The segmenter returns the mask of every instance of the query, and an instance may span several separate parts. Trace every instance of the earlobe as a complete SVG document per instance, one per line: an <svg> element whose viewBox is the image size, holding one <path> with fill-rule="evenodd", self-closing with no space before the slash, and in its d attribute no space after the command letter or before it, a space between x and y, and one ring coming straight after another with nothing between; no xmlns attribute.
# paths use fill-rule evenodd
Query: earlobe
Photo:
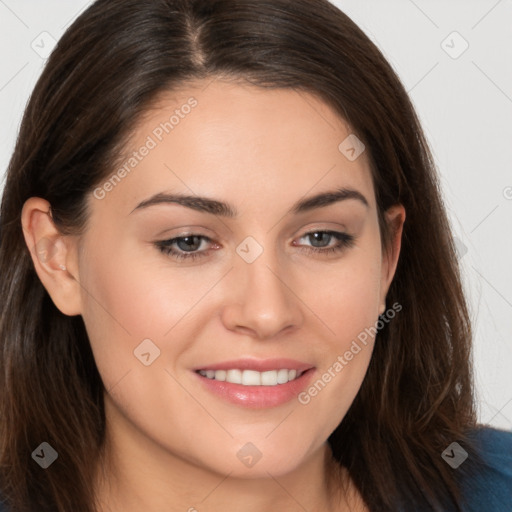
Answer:
<svg viewBox="0 0 512 512"><path fill-rule="evenodd" d="M53 221L49 202L41 198L32 197L25 202L21 215L22 228L26 244L30 252L36 273L58 309L66 315L73 316L81 313L80 286L73 274L78 277L77 271L76 252L72 250L73 240L68 236L62 235L56 227Z"/></svg>

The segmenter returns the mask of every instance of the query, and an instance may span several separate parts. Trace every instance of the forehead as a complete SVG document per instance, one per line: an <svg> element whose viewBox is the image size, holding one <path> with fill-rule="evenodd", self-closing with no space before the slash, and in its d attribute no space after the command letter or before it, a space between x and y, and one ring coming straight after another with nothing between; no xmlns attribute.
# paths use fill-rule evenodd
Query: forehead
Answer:
<svg viewBox="0 0 512 512"><path fill-rule="evenodd" d="M266 89L243 83L209 80L160 94L134 126L130 139L113 172L123 176L109 189L108 202L122 201L133 205L144 196L165 191L176 191L227 198L235 202L251 197L267 200L275 196L294 202L300 196L330 188L343 186L357 188L364 192L369 202L373 202L373 188L368 159L364 151L354 160L346 150L352 143L354 135L346 121L316 97L306 92L292 89Z"/></svg>

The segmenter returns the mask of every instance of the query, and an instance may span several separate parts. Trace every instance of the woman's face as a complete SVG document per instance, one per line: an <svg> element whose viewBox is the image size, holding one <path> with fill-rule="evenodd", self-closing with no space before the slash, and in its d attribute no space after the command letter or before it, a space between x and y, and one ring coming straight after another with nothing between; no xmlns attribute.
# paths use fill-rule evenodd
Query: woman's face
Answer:
<svg viewBox="0 0 512 512"><path fill-rule="evenodd" d="M140 122L122 164L89 196L90 222L78 245L76 267L68 262L68 271L76 270L80 307L98 368L106 388L105 403L108 424L113 439L128 439L166 459L184 461L219 473L251 477L285 474L317 453L344 416L362 384L375 341L368 331L379 319L398 256L400 228L396 237L395 252L389 259L382 253L376 206L368 159L344 122L314 96L291 90L266 90L247 85L216 81L200 83L164 97ZM390 211L401 227L404 209ZM346 188L346 194L315 199L319 194L335 194Z"/></svg>

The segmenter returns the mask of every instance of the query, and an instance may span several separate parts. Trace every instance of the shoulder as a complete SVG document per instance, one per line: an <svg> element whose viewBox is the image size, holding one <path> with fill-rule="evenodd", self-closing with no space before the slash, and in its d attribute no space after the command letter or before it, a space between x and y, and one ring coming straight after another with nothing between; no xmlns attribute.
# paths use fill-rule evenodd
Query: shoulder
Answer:
<svg viewBox="0 0 512 512"><path fill-rule="evenodd" d="M464 512L475 512L485 510L489 512L501 512L505 510L512 510L512 431L501 430L484 425L480 425L467 434L474 443L474 453L468 453L466 461L455 471L461 471L459 475L463 497L465 502Z"/></svg>

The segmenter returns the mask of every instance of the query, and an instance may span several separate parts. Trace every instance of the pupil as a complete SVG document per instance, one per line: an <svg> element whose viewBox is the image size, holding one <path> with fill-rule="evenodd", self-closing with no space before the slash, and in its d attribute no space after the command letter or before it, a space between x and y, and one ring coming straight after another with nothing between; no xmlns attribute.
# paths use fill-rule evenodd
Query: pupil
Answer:
<svg viewBox="0 0 512 512"><path fill-rule="evenodd" d="M183 237L179 239L178 239L177 243L179 248L184 251L191 250L196 250L200 245L200 241L198 236L190 236L186 237Z"/></svg>
<svg viewBox="0 0 512 512"><path fill-rule="evenodd" d="M327 237L331 236L327 233L321 232L316 232L318 233L314 233L311 235L309 236L313 236L313 241L312 245L315 246L319 246L314 244L320 240L318 239L324 238L322 237Z"/></svg>

